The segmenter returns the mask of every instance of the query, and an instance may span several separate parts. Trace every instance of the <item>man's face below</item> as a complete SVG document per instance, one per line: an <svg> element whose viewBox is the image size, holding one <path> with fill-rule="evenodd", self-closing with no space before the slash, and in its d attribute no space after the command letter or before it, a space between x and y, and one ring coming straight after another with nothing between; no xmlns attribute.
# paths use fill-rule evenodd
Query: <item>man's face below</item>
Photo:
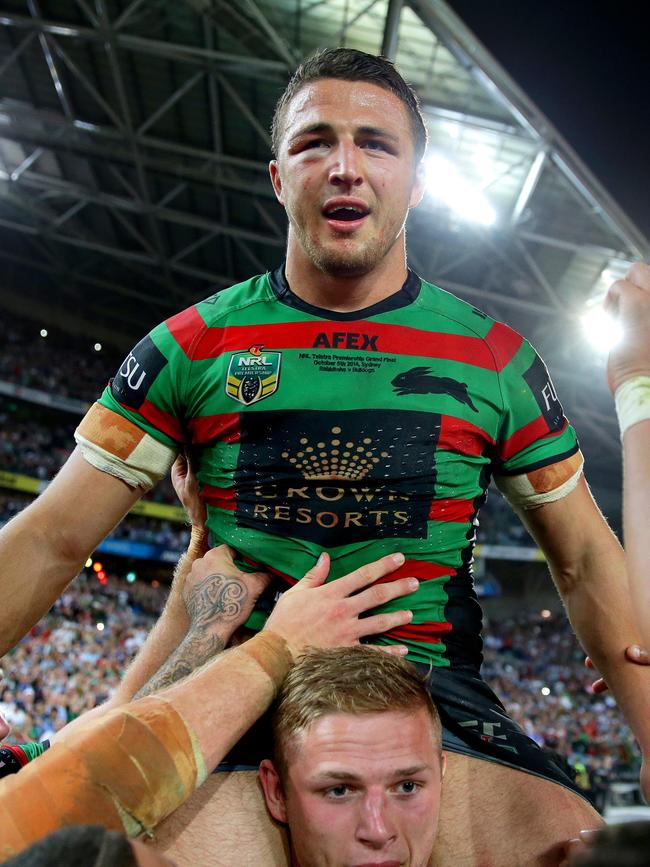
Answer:
<svg viewBox="0 0 650 867"><path fill-rule="evenodd" d="M431 719L424 708L416 712L384 712L368 714L333 714L317 720L289 746L289 767L284 792L284 801L296 866L302 867L426 867L432 851L438 824L442 771L440 749L435 747Z"/></svg>
<svg viewBox="0 0 650 867"><path fill-rule="evenodd" d="M293 235L301 251L318 269L334 276L360 276L373 270L401 238L408 209L419 202L423 188L423 172L414 166L414 146L407 108L396 95L374 84L333 79L323 79L304 86L289 103L284 118L282 138L278 160L271 163L271 176L278 199L285 207L290 223L290 255Z"/></svg>

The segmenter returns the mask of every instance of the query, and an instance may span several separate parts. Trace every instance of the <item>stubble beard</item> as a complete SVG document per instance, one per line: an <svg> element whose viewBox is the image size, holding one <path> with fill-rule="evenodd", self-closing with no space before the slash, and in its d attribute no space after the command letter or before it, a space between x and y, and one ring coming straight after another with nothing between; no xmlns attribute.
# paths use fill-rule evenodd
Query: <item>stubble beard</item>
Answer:
<svg viewBox="0 0 650 867"><path fill-rule="evenodd" d="M373 271L386 255L392 245L383 244L376 238L370 238L355 249L346 251L333 249L327 246L319 246L314 240L303 228L294 223L293 227L300 245L307 256L317 269L331 277L351 278L364 276Z"/></svg>

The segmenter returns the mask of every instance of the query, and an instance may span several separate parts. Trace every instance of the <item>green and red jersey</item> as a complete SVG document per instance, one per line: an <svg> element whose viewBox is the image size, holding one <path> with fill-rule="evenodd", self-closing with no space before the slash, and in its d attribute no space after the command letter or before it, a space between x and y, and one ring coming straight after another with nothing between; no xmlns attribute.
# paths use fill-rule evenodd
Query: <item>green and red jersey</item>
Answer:
<svg viewBox="0 0 650 867"><path fill-rule="evenodd" d="M132 350L100 402L172 448L193 445L213 543L226 543L238 551L242 563L265 568L292 585L311 568L322 549L331 554L331 581L382 555L402 550L406 564L384 580L413 574L421 580L420 589L408 599L414 621L380 637L377 641L405 643L412 660L442 666L479 666L481 658L481 613L473 587L471 566L478 512L492 474L519 475L564 460L579 450L541 358L518 333L411 272L400 291L365 310L339 314L307 304L287 286L282 268L226 289L160 324ZM398 599L384 609L404 607Z"/></svg>

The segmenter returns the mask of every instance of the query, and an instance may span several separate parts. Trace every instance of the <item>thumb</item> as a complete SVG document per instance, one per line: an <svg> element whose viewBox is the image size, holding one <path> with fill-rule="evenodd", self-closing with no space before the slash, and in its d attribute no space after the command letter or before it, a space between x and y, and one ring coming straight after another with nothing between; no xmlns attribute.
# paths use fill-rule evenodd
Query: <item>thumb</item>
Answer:
<svg viewBox="0 0 650 867"><path fill-rule="evenodd" d="M300 582L301 586L313 587L317 587L324 584L329 573L330 561L329 553L322 552L319 557L316 563L305 575Z"/></svg>

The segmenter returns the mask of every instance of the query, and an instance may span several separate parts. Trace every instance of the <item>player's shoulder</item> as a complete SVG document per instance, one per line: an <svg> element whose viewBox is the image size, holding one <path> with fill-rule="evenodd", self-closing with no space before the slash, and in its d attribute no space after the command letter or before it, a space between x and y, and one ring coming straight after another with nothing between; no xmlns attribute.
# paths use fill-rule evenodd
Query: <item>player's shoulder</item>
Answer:
<svg viewBox="0 0 650 867"><path fill-rule="evenodd" d="M228 287L218 290L194 306L208 327L217 326L230 316L257 304L267 302L274 297L270 286L268 273L257 275Z"/></svg>
<svg viewBox="0 0 650 867"><path fill-rule="evenodd" d="M459 331L482 339L500 359L505 354L510 355L526 342L517 331L506 324L493 318L479 308L465 301L448 291L435 284L422 280L419 300L422 307L432 313L438 321L442 318L446 319L450 327L455 327Z"/></svg>

